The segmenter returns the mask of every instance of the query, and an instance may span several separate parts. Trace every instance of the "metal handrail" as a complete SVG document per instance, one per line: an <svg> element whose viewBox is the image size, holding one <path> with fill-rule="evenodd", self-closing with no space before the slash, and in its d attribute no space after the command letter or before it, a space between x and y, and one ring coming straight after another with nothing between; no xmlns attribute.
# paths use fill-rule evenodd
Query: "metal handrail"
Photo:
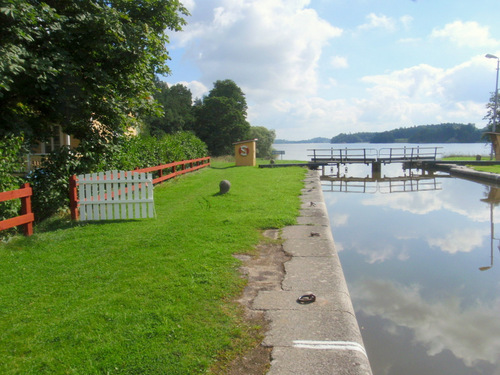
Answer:
<svg viewBox="0 0 500 375"><path fill-rule="evenodd" d="M327 149L310 149L306 150L314 152L307 157L311 157L313 161L318 161L333 160L342 163L352 161L358 161L368 163L373 161L377 159L377 150L372 148L362 148L358 149L346 148L341 148L337 149L333 148Z"/></svg>
<svg viewBox="0 0 500 375"><path fill-rule="evenodd" d="M364 148L356 149L348 148L310 149L306 150L313 153L308 155L313 162L329 161L341 163L352 162L360 162L369 163L374 161L388 163L395 161L436 160L439 154L438 150L443 147L405 147L398 148L383 148L379 150L372 148Z"/></svg>
<svg viewBox="0 0 500 375"><path fill-rule="evenodd" d="M427 160L436 160L438 156L438 149L441 149L443 147L405 147L399 148L383 148L379 150L378 160L383 161L390 162L394 160L404 160L409 161L426 159ZM387 154L386 150L388 150L388 157L383 154L385 153Z"/></svg>

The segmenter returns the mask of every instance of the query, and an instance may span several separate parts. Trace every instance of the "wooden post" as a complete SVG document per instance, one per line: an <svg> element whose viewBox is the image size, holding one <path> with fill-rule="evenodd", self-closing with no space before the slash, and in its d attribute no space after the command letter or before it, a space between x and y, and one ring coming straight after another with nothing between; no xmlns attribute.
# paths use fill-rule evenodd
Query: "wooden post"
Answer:
<svg viewBox="0 0 500 375"><path fill-rule="evenodd" d="M70 178L69 182L69 186L70 192L69 190L70 200L70 207L71 219L73 220L77 220L79 219L78 210L78 204L77 183L77 179L76 175L72 175Z"/></svg>
<svg viewBox="0 0 500 375"><path fill-rule="evenodd" d="M32 215L32 211L31 200L32 190L29 183L25 183L23 186L23 189L27 189L29 194L21 199L21 214L24 215ZM31 236L33 233L33 221L30 221L25 224L23 229L26 236Z"/></svg>
<svg viewBox="0 0 500 375"><path fill-rule="evenodd" d="M381 174L381 162L379 161L376 161L372 162L372 177L375 178L380 178Z"/></svg>

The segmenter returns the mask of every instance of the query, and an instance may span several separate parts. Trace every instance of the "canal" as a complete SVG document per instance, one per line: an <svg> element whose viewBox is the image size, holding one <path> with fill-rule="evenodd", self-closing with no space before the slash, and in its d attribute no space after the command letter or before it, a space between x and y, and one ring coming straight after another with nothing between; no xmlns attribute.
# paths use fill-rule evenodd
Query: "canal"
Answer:
<svg viewBox="0 0 500 375"><path fill-rule="evenodd" d="M331 171L333 177L339 175L352 181L347 184L335 178L323 180L322 184L332 232L342 264L368 355L375 375L418 374L489 375L500 374L500 206L500 188L438 174L422 177L419 171L403 171L401 164L382 166L382 179L361 179L369 176L371 172L363 166L350 166L337 171L335 166ZM483 144L468 145L443 145L444 153L472 155L489 153ZM295 145L274 145L276 149L285 151L284 159L304 160L300 153L314 147L329 148L330 145Z"/></svg>

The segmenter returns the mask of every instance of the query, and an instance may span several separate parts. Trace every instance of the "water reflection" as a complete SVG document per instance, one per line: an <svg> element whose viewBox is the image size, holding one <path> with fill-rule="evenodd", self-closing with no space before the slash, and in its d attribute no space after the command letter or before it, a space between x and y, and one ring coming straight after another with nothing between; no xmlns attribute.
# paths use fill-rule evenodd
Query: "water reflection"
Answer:
<svg viewBox="0 0 500 375"><path fill-rule="evenodd" d="M368 193L373 194L378 192L386 194L387 193L423 191L441 190L441 184L435 176L431 174L412 174L407 176L391 177L383 177L379 175L363 177L350 177L322 176L322 181L323 189L332 192L361 193Z"/></svg>
<svg viewBox="0 0 500 375"><path fill-rule="evenodd" d="M481 200L489 204L490 208L490 223L491 227L490 234L491 238L490 243L491 252L490 257L490 265L486 266L478 267L482 271L486 271L493 267L494 259L494 240L500 240L499 238L495 238L494 233L494 207L500 203L500 188L496 187L491 187L487 198ZM500 252L500 242L497 247Z"/></svg>
<svg viewBox="0 0 500 375"><path fill-rule="evenodd" d="M332 229L372 366L375 375L412 374L500 374L500 267L494 267L500 236L495 236L495 224L499 218L495 209L500 202L500 189L496 186L488 186L439 174L431 175L418 171L384 170L384 176L373 176L363 171L358 175L350 167L323 179L322 183ZM404 188L393 189L397 183ZM354 191L361 194L345 194Z"/></svg>

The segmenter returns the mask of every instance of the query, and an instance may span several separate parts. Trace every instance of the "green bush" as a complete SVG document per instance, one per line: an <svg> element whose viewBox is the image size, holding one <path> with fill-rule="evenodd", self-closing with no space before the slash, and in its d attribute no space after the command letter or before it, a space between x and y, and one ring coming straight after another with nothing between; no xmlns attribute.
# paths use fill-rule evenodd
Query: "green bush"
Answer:
<svg viewBox="0 0 500 375"><path fill-rule="evenodd" d="M7 136L3 137L0 137L0 192L2 192L19 189L23 182L21 177L16 174L24 169L22 161L22 155L24 148L24 140L23 136ZM0 221L18 216L21 204L19 199L4 202L0 202ZM0 231L0 240L4 239L16 232L14 228L6 231Z"/></svg>
<svg viewBox="0 0 500 375"><path fill-rule="evenodd" d="M183 160L187 160L207 156L207 146L198 138L190 132L181 132L158 138L146 136L132 137L122 137L114 140L104 139L82 141L78 148L74 150L64 147L50 154L42 163L41 168L34 171L28 176L28 180L32 184L34 192L33 201L33 208L36 220L40 221L52 215L62 208L69 206L69 177L74 174L92 173L110 170L132 170L136 168L143 168Z"/></svg>
<svg viewBox="0 0 500 375"><path fill-rule="evenodd" d="M36 221L39 222L55 214L60 208L69 206L69 177L74 174L83 173L77 153L68 147L62 147L51 153L43 160L41 168L31 172L27 177L33 189L32 206Z"/></svg>
<svg viewBox="0 0 500 375"><path fill-rule="evenodd" d="M120 139L118 143L120 151L113 155L107 168L122 170L131 170L137 167L141 168L159 165L175 161L187 160L206 156L208 152L205 144L191 132L180 132L178 133L165 135L161 138L151 137L133 137Z"/></svg>

